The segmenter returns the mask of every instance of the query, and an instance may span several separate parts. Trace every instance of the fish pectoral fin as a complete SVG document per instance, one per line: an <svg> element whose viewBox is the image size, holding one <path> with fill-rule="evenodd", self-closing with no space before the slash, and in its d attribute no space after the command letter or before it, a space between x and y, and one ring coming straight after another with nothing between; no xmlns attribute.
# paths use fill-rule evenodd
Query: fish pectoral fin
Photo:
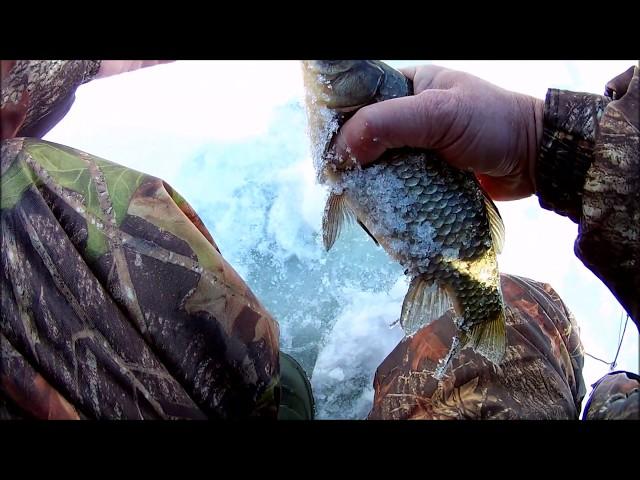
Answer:
<svg viewBox="0 0 640 480"><path fill-rule="evenodd" d="M355 218L355 214L347 204L345 196L341 194L336 194L332 192L329 197L325 206L322 223L323 241L326 251L330 250L338 237L345 221L351 221Z"/></svg>
<svg viewBox="0 0 640 480"><path fill-rule="evenodd" d="M473 326L465 336L465 343L475 351L483 356L496 365L499 365L503 359L506 351L506 320L504 310L501 310L494 318L486 322Z"/></svg>
<svg viewBox="0 0 640 480"><path fill-rule="evenodd" d="M497 207L490 197L482 189L488 219L492 241L497 254L502 252L505 240L505 229L503 221Z"/></svg>
<svg viewBox="0 0 640 480"><path fill-rule="evenodd" d="M422 327L429 324L434 320L440 317L453 306L453 304L446 289L434 282L425 280L423 276L417 276L412 280L408 291L404 299L400 320L400 322L406 335L411 335L416 332Z"/></svg>
<svg viewBox="0 0 640 480"><path fill-rule="evenodd" d="M360 219L357 219L357 222L360 226L369 236L374 242L377 245L375 246L379 246L379 242L377 240L369 230Z"/></svg>

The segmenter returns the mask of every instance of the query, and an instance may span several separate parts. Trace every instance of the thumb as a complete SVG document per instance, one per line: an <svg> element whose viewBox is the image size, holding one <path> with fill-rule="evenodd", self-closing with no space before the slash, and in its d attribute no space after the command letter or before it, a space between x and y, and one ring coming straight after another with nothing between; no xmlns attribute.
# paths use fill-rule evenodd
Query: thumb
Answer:
<svg viewBox="0 0 640 480"><path fill-rule="evenodd" d="M334 143L336 156L343 165L350 157L363 166L373 162L383 154L387 149L405 147L437 149L442 143L457 112L455 97L449 90L426 90L418 95L391 99L364 107L343 125Z"/></svg>
<svg viewBox="0 0 640 480"><path fill-rule="evenodd" d="M172 60L102 60L99 71L95 78L103 78L128 72L161 64L174 62Z"/></svg>

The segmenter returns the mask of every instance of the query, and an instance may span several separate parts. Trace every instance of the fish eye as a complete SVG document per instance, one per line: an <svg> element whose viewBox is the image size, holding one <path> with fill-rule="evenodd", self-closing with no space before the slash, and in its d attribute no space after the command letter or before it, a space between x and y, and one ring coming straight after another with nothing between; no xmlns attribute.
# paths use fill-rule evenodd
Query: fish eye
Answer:
<svg viewBox="0 0 640 480"><path fill-rule="evenodd" d="M319 73L325 75L334 75L348 71L354 64L356 62L353 60L315 60L307 62L311 68L315 70Z"/></svg>

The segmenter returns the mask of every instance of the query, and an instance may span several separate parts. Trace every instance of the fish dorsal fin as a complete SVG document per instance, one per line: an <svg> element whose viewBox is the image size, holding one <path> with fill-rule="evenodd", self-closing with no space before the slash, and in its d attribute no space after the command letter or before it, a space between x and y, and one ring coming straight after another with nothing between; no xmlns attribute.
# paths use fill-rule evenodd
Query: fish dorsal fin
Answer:
<svg viewBox="0 0 640 480"><path fill-rule="evenodd" d="M412 280L407 293L404 299L400 321L406 335L412 335L425 325L440 317L453 306L452 302L445 288L443 288L436 283L427 281L421 276L417 276Z"/></svg>
<svg viewBox="0 0 640 480"><path fill-rule="evenodd" d="M369 236L374 242L377 245L375 246L379 246L379 242L377 240L369 230L359 218L357 221L357 222L360 226Z"/></svg>
<svg viewBox="0 0 640 480"><path fill-rule="evenodd" d="M501 216L495 204L483 189L483 193L486 210L489 223L491 236L496 253L499 254L502 252L505 240L505 227Z"/></svg>
<svg viewBox="0 0 640 480"><path fill-rule="evenodd" d="M353 221L355 218L355 214L347 204L345 196L341 194L337 194L332 192L329 197L325 206L322 224L323 237L323 241L326 251L330 250L338 237L345 221Z"/></svg>

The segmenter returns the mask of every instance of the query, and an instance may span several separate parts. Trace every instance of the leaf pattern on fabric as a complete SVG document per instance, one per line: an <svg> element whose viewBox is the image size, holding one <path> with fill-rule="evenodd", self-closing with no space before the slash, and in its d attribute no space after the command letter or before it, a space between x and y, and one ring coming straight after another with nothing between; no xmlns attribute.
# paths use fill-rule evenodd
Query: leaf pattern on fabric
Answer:
<svg viewBox="0 0 640 480"><path fill-rule="evenodd" d="M374 381L374 403L368 417L372 419L578 419L580 405L586 391L582 375L583 357L576 321L550 286L516 276L503 274L500 279L507 310L507 353L503 362L498 368L469 349L462 350L440 382L432 377L439 361L446 355L455 333L455 326L450 312L421 329L411 338L405 338L378 367Z"/></svg>
<svg viewBox="0 0 640 480"><path fill-rule="evenodd" d="M65 146L35 139L14 139L2 141L2 175L3 195L2 212L1 288L0 415L21 418L173 419L236 418L277 415L279 392L279 330L276 322L218 250L212 238L189 204L163 181Z"/></svg>

